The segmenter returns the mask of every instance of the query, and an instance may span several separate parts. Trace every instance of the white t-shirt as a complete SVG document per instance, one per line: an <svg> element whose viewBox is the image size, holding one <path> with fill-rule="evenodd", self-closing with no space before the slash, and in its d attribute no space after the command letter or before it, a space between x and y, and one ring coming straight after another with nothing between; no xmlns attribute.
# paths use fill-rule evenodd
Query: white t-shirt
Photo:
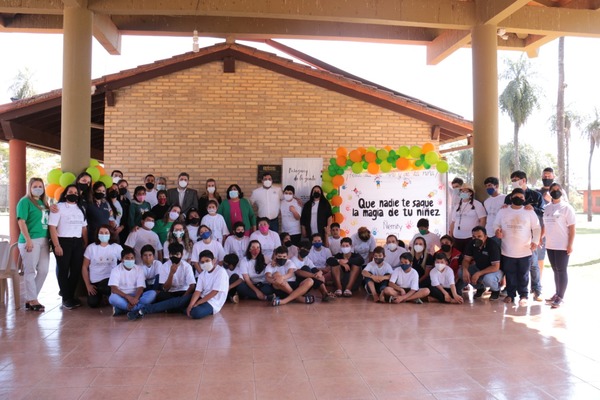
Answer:
<svg viewBox="0 0 600 400"><path fill-rule="evenodd" d="M240 265L239 262L233 270L227 269L229 268L224 268L229 278L230 278L235 274L237 274L239 278L242 278L242 274L241 272Z"/></svg>
<svg viewBox="0 0 600 400"><path fill-rule="evenodd" d="M399 267L400 263L400 256L407 251L405 248L398 246L395 251L391 251L387 248L387 244L385 250L385 256L384 260L390 265L391 265L393 269Z"/></svg>
<svg viewBox="0 0 600 400"><path fill-rule="evenodd" d="M146 284L149 285L153 284L155 280L156 275L159 275L160 269L163 263L155 259L149 267L144 264L141 265L140 268L143 272L145 277Z"/></svg>
<svg viewBox="0 0 600 400"><path fill-rule="evenodd" d="M334 255L340 252L341 246L341 241L342 237L336 238L329 236L328 241L328 247L332 254Z"/></svg>
<svg viewBox="0 0 600 400"><path fill-rule="evenodd" d="M283 276L289 272L291 270L295 271L297 268L296 269L296 264L290 260L287 260L286 264L282 266L273 266L270 262L267 266L265 270L265 274L268 273L272 274L272 275L278 272ZM286 280L289 282L295 282L296 278L295 274L291 274L293 275Z"/></svg>
<svg viewBox="0 0 600 400"><path fill-rule="evenodd" d="M444 288L450 288L450 286L455 284L455 279L453 270L448 266L441 272L436 269L438 268L433 268L430 273L431 286L437 286L441 285Z"/></svg>
<svg viewBox="0 0 600 400"><path fill-rule="evenodd" d="M110 286L114 286L126 294L131 295L135 294L138 288L145 288L145 278L144 273L140 267L136 265L131 270L127 270L121 263L111 271L108 284Z"/></svg>
<svg viewBox="0 0 600 400"><path fill-rule="evenodd" d="M138 228L135 232L131 232L128 236L125 245L134 248L135 254L136 265L142 265L141 251L142 247L149 244L153 246L157 254L162 250L162 245L160 242L159 236L154 232L143 228Z"/></svg>
<svg viewBox="0 0 600 400"><path fill-rule="evenodd" d="M75 204L69 204L65 202L57 204L58 212L50 212L48 223L49 226L56 226L58 237L69 238L82 238L82 228L87 226L87 221L85 220L83 212L79 206Z"/></svg>
<svg viewBox="0 0 600 400"><path fill-rule="evenodd" d="M483 203L487 213L486 227L487 235L490 236L494 236L493 225L498 212L503 206L506 195L504 194L500 194L495 197L488 197Z"/></svg>
<svg viewBox="0 0 600 400"><path fill-rule="evenodd" d="M296 267L296 269L300 269L305 266L309 267L312 271L313 268L317 268L310 258L306 257L302 260L301 260L296 256L292 258L291 257L292 264L293 262Z"/></svg>
<svg viewBox="0 0 600 400"><path fill-rule="evenodd" d="M536 243L539 243L541 230L538 217L533 210L526 210L525 208L513 209L510 205L509 207L500 209L494 223L494 233L498 228L502 228L502 234L501 251L502 255L513 258L521 258L531 256L532 254L530 247L532 240Z"/></svg>
<svg viewBox="0 0 600 400"><path fill-rule="evenodd" d="M454 222L454 228L452 234L453 238L463 239L472 238L472 230L474 227L479 225L479 219L487 216L484 206L478 201L473 199L473 205L469 203L460 202L460 209L457 211L458 204L453 207L452 218L452 222Z"/></svg>
<svg viewBox="0 0 600 400"><path fill-rule="evenodd" d="M382 266L378 266L378 264L373 261L371 261L365 266L364 271L368 271L369 272L373 275L378 276L390 275L394 272L393 271L392 267L388 263L384 261L381 265Z"/></svg>
<svg viewBox="0 0 600 400"><path fill-rule="evenodd" d="M250 240L257 240L261 243L262 252L265 256L271 258L275 249L281 245L280 237L276 232L269 230L267 235L263 235L260 231L253 232L250 236Z"/></svg>
<svg viewBox="0 0 600 400"><path fill-rule="evenodd" d="M249 260L245 257L240 260L239 267L242 275L247 274L252 282L256 284L257 283L266 283L265 274L265 269L260 273L256 273L255 266L256 260L252 259Z"/></svg>
<svg viewBox="0 0 600 400"><path fill-rule="evenodd" d="M311 231L314 235L314 233L319 233L320 231L318 225L317 218L318 220L318 208L320 200L315 200L312 205L311 208L311 214L310 225Z"/></svg>
<svg viewBox="0 0 600 400"><path fill-rule="evenodd" d="M172 285L168 292L186 291L189 287L191 285L196 283L192 266L185 261L181 261L172 279ZM168 279L172 263L170 260L161 265L159 272L159 283L164 284Z"/></svg>
<svg viewBox="0 0 600 400"><path fill-rule="evenodd" d="M118 244L113 243L103 247L94 243L87 246L83 256L90 261L89 268L89 278L91 283L99 282L110 277L112 271L117 265L121 257L122 247Z"/></svg>
<svg viewBox="0 0 600 400"><path fill-rule="evenodd" d="M404 289L408 288L412 290L419 291L419 277L418 273L415 269L411 268L409 272L405 272L400 268L396 268L393 272L390 278L390 282L392 282Z"/></svg>
<svg viewBox="0 0 600 400"><path fill-rule="evenodd" d="M225 240L224 249L225 254L236 254L240 260L245 257L249 242L249 237L245 236L240 239L238 239L235 235L231 235Z"/></svg>
<svg viewBox="0 0 600 400"><path fill-rule="evenodd" d="M427 245L427 252L432 255L439 249L441 248L440 236L432 232L428 232L427 234L423 235L420 233L415 234L411 240L409 246L412 248L415 239L419 237L424 238Z"/></svg>
<svg viewBox="0 0 600 400"><path fill-rule="evenodd" d="M153 188L151 191L146 190L146 196L145 201L149 203L152 208L158 204L157 195L158 191L157 190Z"/></svg>
<svg viewBox="0 0 600 400"><path fill-rule="evenodd" d="M201 221L201 225L206 225L212 231L213 239L217 240L221 245L223 242L223 237L229 234L229 231L226 225L226 223L222 215L218 214L212 215L208 214L203 217Z"/></svg>
<svg viewBox="0 0 600 400"><path fill-rule="evenodd" d="M208 244L201 240L194 244L192 249L191 262L199 262L199 256L202 251L206 250L210 250L213 254L213 256L219 261L217 262L222 262L225 255L223 247L220 243L215 240L211 240Z"/></svg>
<svg viewBox="0 0 600 400"><path fill-rule="evenodd" d="M359 238L358 233L356 233L351 237L353 246L354 252L357 253L364 259L365 263L369 262L369 253L373 251L376 246L376 242L372 234L366 242Z"/></svg>
<svg viewBox="0 0 600 400"><path fill-rule="evenodd" d="M331 257L332 257L332 253L328 247L322 246L320 250L317 250L312 246L307 257L312 261L317 268L324 268L326 265L326 260Z"/></svg>
<svg viewBox="0 0 600 400"><path fill-rule="evenodd" d="M295 209L297 214L300 215L302 210L301 206L297 199L293 198L289 202L285 200L281 201L280 209L281 213L282 228L281 231L289 233L291 235L296 235L301 233L300 220L295 218L293 214L289 209L293 206Z"/></svg>
<svg viewBox="0 0 600 400"><path fill-rule="evenodd" d="M280 205L283 195L280 187L273 186L267 189L263 186L254 189L249 200L257 206L257 216L260 218L265 217L271 220L278 217L280 210Z"/></svg>
<svg viewBox="0 0 600 400"><path fill-rule="evenodd" d="M170 255L168 248L168 247L170 243L168 240L164 242L162 250L163 250L163 259L169 259ZM182 258L184 261L191 262L190 260L191 256L191 252L187 251L185 246L184 246L183 255L182 253ZM181 244L184 245L182 242Z"/></svg>
<svg viewBox="0 0 600 400"><path fill-rule="evenodd" d="M223 267L217 266L211 272L203 271L199 274L197 284L195 290L201 293L202 298L210 294L213 290L218 292L215 296L208 300L208 304L212 306L214 315L220 311L226 300L229 287L229 281L227 273Z"/></svg>
<svg viewBox="0 0 600 400"><path fill-rule="evenodd" d="M576 219L575 212L572 206L564 201L560 201L559 203L550 203L546 205L543 218L545 227L546 245L546 249L557 250L567 250L568 240L568 226L576 224Z"/></svg>
<svg viewBox="0 0 600 400"><path fill-rule="evenodd" d="M187 227L189 236L193 243L196 243L198 238L198 234L199 226L187 225L185 226Z"/></svg>

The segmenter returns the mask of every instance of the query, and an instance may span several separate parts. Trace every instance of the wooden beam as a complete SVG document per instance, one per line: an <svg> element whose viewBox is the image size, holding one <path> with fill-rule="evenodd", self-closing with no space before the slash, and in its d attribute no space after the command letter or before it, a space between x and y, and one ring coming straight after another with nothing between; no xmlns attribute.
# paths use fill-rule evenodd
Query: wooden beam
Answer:
<svg viewBox="0 0 600 400"><path fill-rule="evenodd" d="M15 136L10 122L5 120L1 120L3 121L0 121L0 126L1 126L4 133L4 137L6 140L10 140L15 139Z"/></svg>
<svg viewBox="0 0 600 400"><path fill-rule="evenodd" d="M433 125L431 131L431 140L436 141L438 141L440 136L440 126L438 125Z"/></svg>
<svg viewBox="0 0 600 400"><path fill-rule="evenodd" d="M226 73L235 73L235 58L231 56L228 56L223 59L223 72Z"/></svg>
<svg viewBox="0 0 600 400"><path fill-rule="evenodd" d="M442 61L457 50L469 44L471 40L471 35L470 31L446 30L432 41L431 43L427 45L427 65L436 65Z"/></svg>
<svg viewBox="0 0 600 400"><path fill-rule="evenodd" d="M59 0L2 0L0 3L0 14L18 14L22 13L27 14L42 14L46 15L50 14L61 15L63 11L63 2Z"/></svg>
<svg viewBox="0 0 600 400"><path fill-rule="evenodd" d="M93 19L93 35L100 44L106 49L109 54L116 55L120 55L121 49L121 34L111 19L109 15L102 15L94 14Z"/></svg>
<svg viewBox="0 0 600 400"><path fill-rule="evenodd" d="M476 9L478 22L482 24L488 24L497 25L515 12L525 6L531 1L529 0L476 0Z"/></svg>
<svg viewBox="0 0 600 400"><path fill-rule="evenodd" d="M564 8L530 7L524 7L500 23L510 32L534 34L538 35L565 36L600 37L600 13L594 10L568 9Z"/></svg>
<svg viewBox="0 0 600 400"><path fill-rule="evenodd" d="M0 32L12 32L35 33L61 33L63 26L63 19L61 15L18 14L11 18L0 18Z"/></svg>

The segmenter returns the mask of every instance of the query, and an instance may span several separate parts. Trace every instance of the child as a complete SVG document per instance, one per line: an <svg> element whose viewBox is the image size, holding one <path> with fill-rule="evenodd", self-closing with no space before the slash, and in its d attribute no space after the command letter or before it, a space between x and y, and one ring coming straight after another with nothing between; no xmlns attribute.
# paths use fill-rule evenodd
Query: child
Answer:
<svg viewBox="0 0 600 400"><path fill-rule="evenodd" d="M227 273L229 277L229 288L227 297L231 302L235 304L239 303L239 296L237 292L237 288L243 281L238 263L239 263L239 258L236 254L232 253L225 256L223 262L223 266Z"/></svg>
<svg viewBox="0 0 600 400"><path fill-rule="evenodd" d="M385 255L384 247L378 246L374 250L373 261L368 263L362 272L362 276L364 277L365 289L368 295L372 295L375 303L379 302L380 298L380 293L387 287L391 275L393 271L390 265L384 261Z"/></svg>
<svg viewBox="0 0 600 400"><path fill-rule="evenodd" d="M239 221L234 223L232 228L233 230L232 234L226 238L224 246L224 250L225 254L235 253L241 260L245 255L249 242L249 237L245 235L245 227L243 221Z"/></svg>
<svg viewBox="0 0 600 400"><path fill-rule="evenodd" d="M412 248L416 238L420 237L424 238L427 244L427 254L433 255L441 246L440 239L439 235L429 231L429 220L425 218L421 218L417 223L417 227L419 231L411 240L409 246Z"/></svg>
<svg viewBox="0 0 600 400"><path fill-rule="evenodd" d="M200 266L202 270L198 278L196 287L185 313L192 319L200 319L209 315L213 315L219 312L226 301L228 289L228 276L226 271L218 265L215 257L210 250L205 250L200 253Z"/></svg>
<svg viewBox="0 0 600 400"><path fill-rule="evenodd" d="M412 301L416 304L423 304L421 299L428 296L430 292L428 288L419 288L419 275L412 267L413 257L411 253L405 251L400 258L400 268L393 271L388 286L382 292L380 296L380 301L384 302L387 295L389 299L389 302L397 304L409 301Z"/></svg>
<svg viewBox="0 0 600 400"><path fill-rule="evenodd" d="M203 217L201 221L201 225L204 225L209 227L213 234L213 238L219 243L223 244L223 237L229 235L229 231L227 227L226 223L222 215L216 213L219 205L216 200L208 200L207 210L208 214Z"/></svg>
<svg viewBox="0 0 600 400"><path fill-rule="evenodd" d="M301 238L301 229L300 220L302 208L302 204L295 196L295 187L289 185L284 188L283 195L283 199L280 204L281 219L282 225L282 231L289 233L292 241L294 244L298 244Z"/></svg>
<svg viewBox="0 0 600 400"><path fill-rule="evenodd" d="M317 289L321 292L323 302L328 302L335 299L335 295L327 291L325 283L325 276L323 270L325 269L318 269L308 257L309 252L312 244L307 240L302 240L300 243L300 247L297 256L290 260L296 265L296 271L295 273L300 283L305 279L310 278L313 280L313 288Z"/></svg>
<svg viewBox="0 0 600 400"><path fill-rule="evenodd" d="M282 245L284 245L288 250L288 259L291 259L297 256L298 252L298 248L293 242L291 239L291 235L290 234L286 232L282 232L281 234L280 232L280 238Z"/></svg>
<svg viewBox="0 0 600 400"><path fill-rule="evenodd" d="M275 249L272 262L266 267L265 272L266 281L273 286L276 294L272 302L273 307L287 304L292 301L296 300L308 304L314 303L314 296L308 294L314 283L312 278L306 278L300 283L296 282L296 274L295 276L296 267L294 263L287 259L287 250L285 246L280 246ZM301 296L305 296L302 301Z"/></svg>
<svg viewBox="0 0 600 400"><path fill-rule="evenodd" d="M360 274L361 268L364 263L363 257L356 253L352 252L352 239L348 237L344 237L341 241L341 245L340 252L327 260L327 264L331 267L331 272L333 276L336 289L334 293L336 297L350 297L353 295L352 290L354 287ZM343 293L342 278L347 282Z"/></svg>
<svg viewBox="0 0 600 400"><path fill-rule="evenodd" d="M333 256L329 248L324 247L323 239L320 233L315 233L311 236L312 244L312 248L311 248L308 256L317 268L323 268L327 266L327 260Z"/></svg>
<svg viewBox="0 0 600 400"><path fill-rule="evenodd" d="M145 284L145 277L142 268L135 265L135 252L131 247L125 246L121 253L122 262L114 268L111 272L108 284L111 289L111 294L109 297L109 302L113 307L113 316L127 313L129 311L136 311L142 306L153 303L157 292L152 290L144 292Z"/></svg>
<svg viewBox="0 0 600 400"><path fill-rule="evenodd" d="M125 245L134 248L136 256L136 265L142 265L141 254L141 248L146 245L150 244L155 248L158 253L158 259L162 261L162 243L161 243L158 235L152 231L155 223L155 216L149 212L145 212L141 218L141 227L133 229L127 238Z"/></svg>
<svg viewBox="0 0 600 400"><path fill-rule="evenodd" d="M202 271L199 265L199 254L204 250L210 250L220 264L221 264L225 254L223 247L218 241L212 239L212 231L205 225L201 225L198 232L198 242L194 244L192 249L191 262L196 271L196 275L200 274Z"/></svg>
<svg viewBox="0 0 600 400"><path fill-rule="evenodd" d="M455 275L453 270L449 266L448 257L443 253L439 252L434 255L435 263L435 267L430 273L431 282L430 293L430 299L434 299L442 303L461 304L463 303L463 297L457 293L455 282Z"/></svg>
<svg viewBox="0 0 600 400"><path fill-rule="evenodd" d="M334 222L330 226L330 231L331 235L328 239L328 246L330 251L334 255L340 252L341 244L341 229L339 223Z"/></svg>
<svg viewBox="0 0 600 400"><path fill-rule="evenodd" d="M141 248L142 262L142 266L141 268L145 276L146 290L159 290L159 271L162 264L161 262L155 259L155 249L150 245L146 245Z"/></svg>
<svg viewBox="0 0 600 400"><path fill-rule="evenodd" d="M401 246L398 239L393 233L386 238L386 244L387 250L385 253L385 260L394 270L400 266L400 255L407 251L404 247L403 241Z"/></svg>

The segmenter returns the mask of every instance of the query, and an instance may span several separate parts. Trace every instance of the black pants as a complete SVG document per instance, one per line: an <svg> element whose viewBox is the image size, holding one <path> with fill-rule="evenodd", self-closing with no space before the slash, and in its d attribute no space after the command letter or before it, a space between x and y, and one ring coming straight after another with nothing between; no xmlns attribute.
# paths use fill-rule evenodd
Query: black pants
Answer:
<svg viewBox="0 0 600 400"><path fill-rule="evenodd" d="M548 258L554 273L554 278L556 290L556 294L562 299L564 296L568 283L568 279L567 268L569 261L569 256L565 250L559 250L547 249Z"/></svg>
<svg viewBox="0 0 600 400"><path fill-rule="evenodd" d="M96 287L96 295L88 295L87 299L87 303L89 307L94 308L101 306L102 297L104 296L108 297L111 293L111 289L108 285L109 278L105 278L107 279L97 282L91 284Z"/></svg>
<svg viewBox="0 0 600 400"><path fill-rule="evenodd" d="M238 274L233 274L229 279L229 285L230 285L239 280L240 278ZM228 291L228 298L230 298L237 294L237 287L235 287Z"/></svg>
<svg viewBox="0 0 600 400"><path fill-rule="evenodd" d="M430 289L430 295L442 303L446 303L444 295L441 290L436 287L437 286L432 286L428 289ZM452 298L452 292L450 288L444 288L448 293Z"/></svg>
<svg viewBox="0 0 600 400"><path fill-rule="evenodd" d="M315 274L319 271L317 268L311 268L305 265L300 269L303 271ZM317 289L324 284L321 280L313 279L313 284L312 289ZM306 278L298 276L297 275L297 280L299 283L306 279Z"/></svg>
<svg viewBox="0 0 600 400"><path fill-rule="evenodd" d="M74 299L76 288L81 276L81 271L84 251L82 238L65 238L59 237L59 243L63 251L63 256L56 256L57 270L57 278L63 302Z"/></svg>

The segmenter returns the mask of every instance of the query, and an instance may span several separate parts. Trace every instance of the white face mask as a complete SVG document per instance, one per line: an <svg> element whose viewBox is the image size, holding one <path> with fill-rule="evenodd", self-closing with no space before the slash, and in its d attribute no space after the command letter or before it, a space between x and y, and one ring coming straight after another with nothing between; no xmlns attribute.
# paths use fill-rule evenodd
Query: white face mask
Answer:
<svg viewBox="0 0 600 400"><path fill-rule="evenodd" d="M169 212L169 218L172 220L177 220L179 218L180 214L180 213L174 211L170 211L172 212Z"/></svg>
<svg viewBox="0 0 600 400"><path fill-rule="evenodd" d="M186 188L188 186L188 182L185 180L180 180L179 182L179 186L182 188Z"/></svg>
<svg viewBox="0 0 600 400"><path fill-rule="evenodd" d="M207 210L210 215L212 215L216 214L217 210L214 208L211 208L207 209Z"/></svg>
<svg viewBox="0 0 600 400"><path fill-rule="evenodd" d="M398 248L398 244L394 243L391 243L387 244L387 246L388 250L393 251L394 251Z"/></svg>
<svg viewBox="0 0 600 400"><path fill-rule="evenodd" d="M158 191L162 190L166 190L166 185L158 184L156 187Z"/></svg>
<svg viewBox="0 0 600 400"><path fill-rule="evenodd" d="M200 266L203 271L210 272L214 269L214 266L212 262L207 262L200 264Z"/></svg>
<svg viewBox="0 0 600 400"><path fill-rule="evenodd" d="M44 193L44 189L40 187L36 187L31 189L31 194L34 196L39 197L43 195Z"/></svg>
<svg viewBox="0 0 600 400"><path fill-rule="evenodd" d="M272 185L272 181L270 180L267 180L263 181L263 186L266 188L270 188Z"/></svg>
<svg viewBox="0 0 600 400"><path fill-rule="evenodd" d="M291 201L293 199L293 195L289 194L284 194L284 200L289 201Z"/></svg>
<svg viewBox="0 0 600 400"><path fill-rule="evenodd" d="M351 247L341 247L340 251L344 254L347 254L351 252L352 251Z"/></svg>
<svg viewBox="0 0 600 400"><path fill-rule="evenodd" d="M135 260L123 260L123 264L125 268L129 270L133 268L135 265Z"/></svg>
<svg viewBox="0 0 600 400"><path fill-rule="evenodd" d="M415 252L419 253L423 252L424 248L424 246L419 244L418 245L414 245L413 247L415 251Z"/></svg>
<svg viewBox="0 0 600 400"><path fill-rule="evenodd" d="M108 243L110 239L110 234L98 234L98 238L101 243Z"/></svg>
<svg viewBox="0 0 600 400"><path fill-rule="evenodd" d="M446 264L442 263L435 263L435 267L438 271L442 272L446 267Z"/></svg>
<svg viewBox="0 0 600 400"><path fill-rule="evenodd" d="M118 184L121 179L120 177L116 176L111 178L113 179L112 180L114 184Z"/></svg>
<svg viewBox="0 0 600 400"><path fill-rule="evenodd" d="M216 190L216 188L214 187L208 187L207 190L207 192L213 194Z"/></svg>
<svg viewBox="0 0 600 400"><path fill-rule="evenodd" d="M175 238L182 238L184 235L184 231L179 230L177 231L173 231L173 234Z"/></svg>
<svg viewBox="0 0 600 400"><path fill-rule="evenodd" d="M144 223L144 227L148 229L148 230L152 230L155 225L154 221L148 221Z"/></svg>

